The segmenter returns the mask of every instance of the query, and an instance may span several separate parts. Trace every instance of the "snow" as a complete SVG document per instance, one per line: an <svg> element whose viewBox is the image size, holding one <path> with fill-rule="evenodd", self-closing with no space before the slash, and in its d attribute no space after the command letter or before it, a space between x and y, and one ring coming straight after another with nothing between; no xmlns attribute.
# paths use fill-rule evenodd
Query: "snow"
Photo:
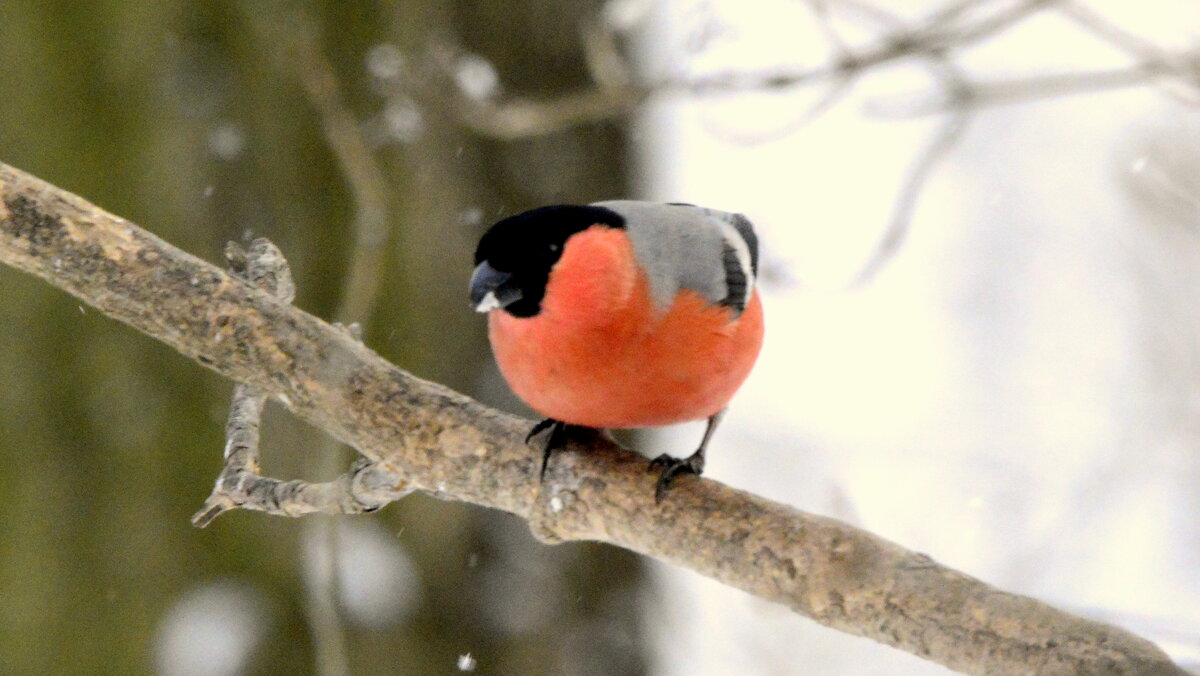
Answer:
<svg viewBox="0 0 1200 676"><path fill-rule="evenodd" d="M374 629L383 629L394 625L409 616L419 602L420 586L407 553L397 539L393 537L377 521L365 519L345 519L338 522L335 545L338 602L347 618L358 626ZM306 543L307 574L325 578L324 569L333 564L329 549L316 539L319 531L309 529L310 538Z"/></svg>
<svg viewBox="0 0 1200 676"><path fill-rule="evenodd" d="M157 673L163 676L229 676L244 673L252 652L269 628L265 601L260 592L251 586L230 580L214 580L195 587L176 602L161 619L153 646Z"/></svg>

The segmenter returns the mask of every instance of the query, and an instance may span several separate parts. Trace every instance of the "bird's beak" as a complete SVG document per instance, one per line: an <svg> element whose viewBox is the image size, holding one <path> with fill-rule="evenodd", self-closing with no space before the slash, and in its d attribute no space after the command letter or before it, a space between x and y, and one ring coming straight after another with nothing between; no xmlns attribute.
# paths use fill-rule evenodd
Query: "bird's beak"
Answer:
<svg viewBox="0 0 1200 676"><path fill-rule="evenodd" d="M472 307L479 312L484 312L505 307L522 298L522 291L516 286L509 283L512 275L495 269L485 260L476 267L470 281L469 297Z"/></svg>

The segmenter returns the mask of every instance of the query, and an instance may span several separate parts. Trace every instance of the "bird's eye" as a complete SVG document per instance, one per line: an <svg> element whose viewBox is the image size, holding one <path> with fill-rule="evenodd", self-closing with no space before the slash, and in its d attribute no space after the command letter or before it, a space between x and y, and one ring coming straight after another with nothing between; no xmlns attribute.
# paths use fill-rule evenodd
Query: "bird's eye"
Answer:
<svg viewBox="0 0 1200 676"><path fill-rule="evenodd" d="M550 243L549 246L549 250L552 252L558 252L560 248L561 248L559 244L555 243Z"/></svg>

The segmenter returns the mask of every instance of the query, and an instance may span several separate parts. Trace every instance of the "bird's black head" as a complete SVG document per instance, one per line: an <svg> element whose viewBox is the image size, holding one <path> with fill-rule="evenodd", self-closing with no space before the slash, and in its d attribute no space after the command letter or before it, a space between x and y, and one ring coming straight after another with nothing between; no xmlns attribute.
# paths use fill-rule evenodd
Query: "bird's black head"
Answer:
<svg viewBox="0 0 1200 676"><path fill-rule="evenodd" d="M596 206L556 205L534 209L497 222L481 238L475 253L476 267L470 283L470 300L473 307L482 312L501 307L514 316L525 318L535 316L540 310L551 268L559 259L569 237L596 224L617 228L624 228L624 218L612 210Z"/></svg>

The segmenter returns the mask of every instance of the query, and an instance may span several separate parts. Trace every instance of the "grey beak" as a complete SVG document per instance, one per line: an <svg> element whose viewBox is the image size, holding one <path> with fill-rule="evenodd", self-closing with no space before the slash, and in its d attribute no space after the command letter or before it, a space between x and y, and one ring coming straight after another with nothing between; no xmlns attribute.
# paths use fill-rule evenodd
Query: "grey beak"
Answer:
<svg viewBox="0 0 1200 676"><path fill-rule="evenodd" d="M469 296L471 305L477 312L484 312L505 307L521 298L522 294L519 288L509 283L512 277L511 273L501 272L493 267L485 260L476 267L470 281Z"/></svg>

